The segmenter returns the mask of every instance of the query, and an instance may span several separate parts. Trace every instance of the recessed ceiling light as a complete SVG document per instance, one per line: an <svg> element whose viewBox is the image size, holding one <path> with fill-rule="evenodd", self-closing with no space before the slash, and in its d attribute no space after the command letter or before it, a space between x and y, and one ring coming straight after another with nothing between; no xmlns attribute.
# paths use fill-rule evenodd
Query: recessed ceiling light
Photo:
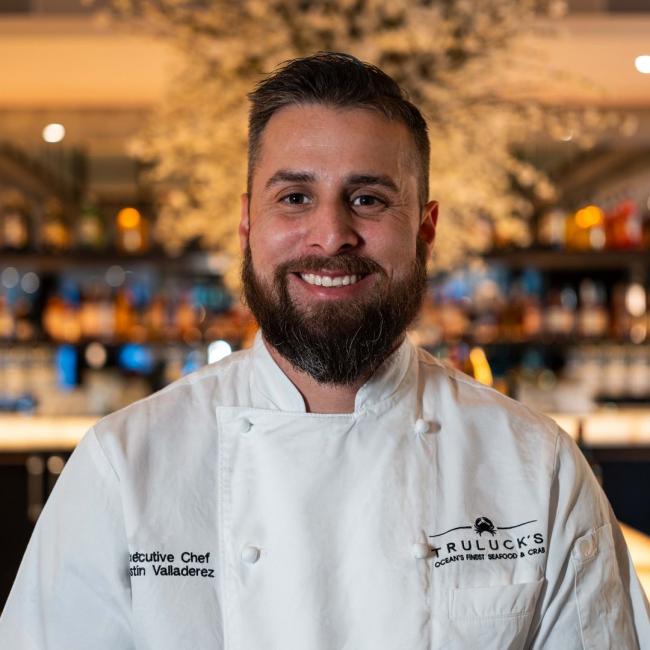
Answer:
<svg viewBox="0 0 650 650"><path fill-rule="evenodd" d="M644 74L650 74L650 55L644 55L638 56L635 60L635 66L638 71Z"/></svg>
<svg viewBox="0 0 650 650"><path fill-rule="evenodd" d="M62 141L65 136L65 129L63 125L55 123L53 123L46 126L43 131L42 135L44 140L49 143L56 143Z"/></svg>

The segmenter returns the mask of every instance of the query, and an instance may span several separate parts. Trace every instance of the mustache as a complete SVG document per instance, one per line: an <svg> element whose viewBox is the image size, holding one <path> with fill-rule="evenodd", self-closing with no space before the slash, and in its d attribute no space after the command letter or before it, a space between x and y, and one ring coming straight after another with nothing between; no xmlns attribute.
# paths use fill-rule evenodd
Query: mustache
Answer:
<svg viewBox="0 0 650 650"><path fill-rule="evenodd" d="M280 264L276 269L274 274L276 281L281 281L289 273L308 272L317 273L325 269L329 271L350 274L369 274L374 273L386 276L386 272L377 262L365 256L344 254L334 257L327 257L311 255L293 259Z"/></svg>

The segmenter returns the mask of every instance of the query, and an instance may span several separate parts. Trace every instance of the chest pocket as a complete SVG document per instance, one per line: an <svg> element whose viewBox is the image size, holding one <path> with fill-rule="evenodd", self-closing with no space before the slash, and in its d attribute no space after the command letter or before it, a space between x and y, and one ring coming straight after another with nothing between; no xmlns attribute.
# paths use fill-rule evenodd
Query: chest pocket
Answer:
<svg viewBox="0 0 650 650"><path fill-rule="evenodd" d="M456 648L479 648L483 650L522 650L525 642L543 580L535 582L498 586L452 589L449 594L449 614L448 632L451 637L449 645L442 644L443 647Z"/></svg>

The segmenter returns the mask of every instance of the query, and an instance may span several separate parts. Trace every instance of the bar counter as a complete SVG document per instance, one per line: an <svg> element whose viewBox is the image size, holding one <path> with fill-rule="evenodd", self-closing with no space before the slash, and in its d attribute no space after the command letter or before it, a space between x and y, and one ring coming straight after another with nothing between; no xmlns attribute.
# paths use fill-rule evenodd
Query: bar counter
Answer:
<svg viewBox="0 0 650 650"><path fill-rule="evenodd" d="M642 453L650 452L650 409L641 408L613 409L603 409L591 413L577 414L549 414L561 427L577 440L580 424L583 429L583 441L586 446L593 448L625 448ZM71 417L7 414L0 414L0 453L42 451L72 451L83 435L100 418L93 416L77 416Z"/></svg>
<svg viewBox="0 0 650 650"><path fill-rule="evenodd" d="M551 414L561 427L576 439L581 425L583 443L596 453L619 455L630 460L650 460L650 409L630 409L613 411L606 409L590 414ZM0 418L0 457L29 457L34 454L70 453L89 428L97 421L98 417L55 417L3 414ZM650 537L623 524L622 529L629 547L633 562L646 593L650 596ZM37 505L36 512L40 511L42 503Z"/></svg>

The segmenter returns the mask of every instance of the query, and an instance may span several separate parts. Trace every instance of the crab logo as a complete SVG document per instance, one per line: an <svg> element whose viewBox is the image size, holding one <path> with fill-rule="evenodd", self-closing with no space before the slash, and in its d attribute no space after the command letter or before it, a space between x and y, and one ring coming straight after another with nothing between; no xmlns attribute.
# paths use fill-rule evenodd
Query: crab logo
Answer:
<svg viewBox="0 0 650 650"><path fill-rule="evenodd" d="M480 517L476 519L474 526L474 530L480 537L485 532L490 533L493 537L496 533L496 529L494 525L491 520L485 517Z"/></svg>

